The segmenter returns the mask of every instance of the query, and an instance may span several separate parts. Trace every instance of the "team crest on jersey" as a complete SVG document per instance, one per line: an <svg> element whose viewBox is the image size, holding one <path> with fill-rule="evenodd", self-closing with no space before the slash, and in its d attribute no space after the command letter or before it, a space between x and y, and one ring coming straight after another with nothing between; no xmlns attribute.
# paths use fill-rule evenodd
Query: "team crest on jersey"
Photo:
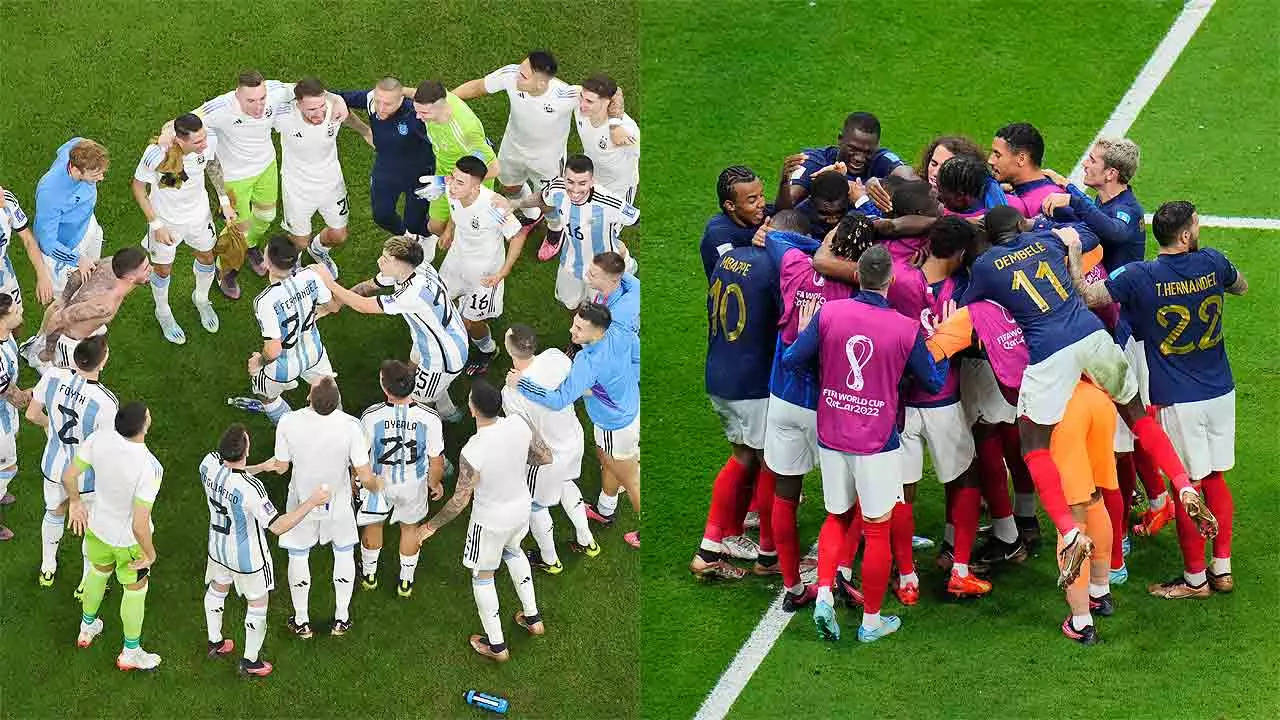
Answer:
<svg viewBox="0 0 1280 720"><path fill-rule="evenodd" d="M336 134L337 126L333 124L329 124L327 131L327 137L332 137Z"/></svg>
<svg viewBox="0 0 1280 720"><path fill-rule="evenodd" d="M472 228L478 230L480 227L480 222L477 217L473 217L470 223Z"/></svg>
<svg viewBox="0 0 1280 720"><path fill-rule="evenodd" d="M550 104L545 104L544 107L544 111L549 114L550 114L554 113L554 109L552 105Z"/></svg>
<svg viewBox="0 0 1280 720"><path fill-rule="evenodd" d="M607 149L607 142L605 138L601 137L598 142L598 147L602 150Z"/></svg>
<svg viewBox="0 0 1280 720"><path fill-rule="evenodd" d="M1131 221L1131 216L1127 212L1123 211L1116 211L1116 218L1127 224Z"/></svg>
<svg viewBox="0 0 1280 720"><path fill-rule="evenodd" d="M202 155L196 157L198 164L203 165L206 161L205 157Z"/></svg>
<svg viewBox="0 0 1280 720"><path fill-rule="evenodd" d="M404 136L408 135L409 129L407 123L403 122L399 122L397 126L397 130L400 135Z"/></svg>

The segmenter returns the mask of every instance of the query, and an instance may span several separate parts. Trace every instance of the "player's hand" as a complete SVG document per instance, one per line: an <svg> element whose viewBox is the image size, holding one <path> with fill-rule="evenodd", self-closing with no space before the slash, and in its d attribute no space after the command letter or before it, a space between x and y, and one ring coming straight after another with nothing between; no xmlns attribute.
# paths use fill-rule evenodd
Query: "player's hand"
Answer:
<svg viewBox="0 0 1280 720"><path fill-rule="evenodd" d="M811 178L828 172L836 172L840 174L847 174L847 167L845 163L841 161L836 162L826 166L812 173Z"/></svg>
<svg viewBox="0 0 1280 720"><path fill-rule="evenodd" d="M624 127L619 125L610 128L610 139L614 146L620 147L632 145L636 143L636 138Z"/></svg>
<svg viewBox="0 0 1280 720"><path fill-rule="evenodd" d="M129 568L135 570L141 570L146 569L153 565L156 559L154 555L149 557L144 554L143 556L129 563Z"/></svg>
<svg viewBox="0 0 1280 720"><path fill-rule="evenodd" d="M891 213L893 208L891 196L888 190L883 185L878 178L871 178L866 185L868 195L880 210L885 213Z"/></svg>
<svg viewBox="0 0 1280 720"><path fill-rule="evenodd" d="M167 151L172 145L176 137L176 133L174 129L174 123L171 119L163 125L158 135L157 142L158 146Z"/></svg>
<svg viewBox="0 0 1280 720"><path fill-rule="evenodd" d="M761 225L754 234L752 240L752 244L758 247L764 247L766 244L766 235L771 229L771 217L766 217Z"/></svg>
<svg viewBox="0 0 1280 720"><path fill-rule="evenodd" d="M516 388L518 383L522 376L522 372L513 368L507 374L505 383L507 387Z"/></svg>
<svg viewBox="0 0 1280 720"><path fill-rule="evenodd" d="M624 95L622 87L618 87L616 91L610 100L607 110L607 116L611 118L621 118L625 111Z"/></svg>
<svg viewBox="0 0 1280 720"><path fill-rule="evenodd" d="M867 187L860 178L849 181L849 196L851 207L856 207L861 200L868 195Z"/></svg>
<svg viewBox="0 0 1280 720"><path fill-rule="evenodd" d="M305 269L312 271L316 274L328 285L333 283L334 279L327 268L324 265L317 263L306 265Z"/></svg>
<svg viewBox="0 0 1280 720"><path fill-rule="evenodd" d="M344 122L348 117L350 113L345 101L338 97L330 97L330 105L332 109L332 120L339 123Z"/></svg>
<svg viewBox="0 0 1280 720"><path fill-rule="evenodd" d="M808 157L803 153L796 153L785 158L781 171L781 176L784 182L797 178L797 171L802 169Z"/></svg>
<svg viewBox="0 0 1280 720"><path fill-rule="evenodd" d="M247 367L249 374L254 375L261 371L263 364L261 352L254 352L248 357Z"/></svg>
<svg viewBox="0 0 1280 720"><path fill-rule="evenodd" d="M1075 228L1068 226L1056 227L1051 230L1064 244L1068 248L1077 248L1081 246L1081 239L1079 233Z"/></svg>
<svg viewBox="0 0 1280 720"><path fill-rule="evenodd" d="M165 225L152 230L152 238L157 242L163 245L170 246L175 244L176 240Z"/></svg>
<svg viewBox="0 0 1280 720"><path fill-rule="evenodd" d="M78 498L69 503L68 515L72 532L78 536L82 536L87 526L88 518L88 511L82 500Z"/></svg>
<svg viewBox="0 0 1280 720"><path fill-rule="evenodd" d="M444 487L442 483L436 483L438 484L428 486L429 496L431 500L440 500L444 495Z"/></svg>
<svg viewBox="0 0 1280 720"><path fill-rule="evenodd" d="M495 274L483 276L480 281L482 286L487 287L495 287L498 283L502 282L506 275L500 272Z"/></svg>
<svg viewBox="0 0 1280 720"><path fill-rule="evenodd" d="M225 221L230 224L235 224L238 220L238 216L229 198L228 197L228 202L220 205L220 211Z"/></svg>
<svg viewBox="0 0 1280 720"><path fill-rule="evenodd" d="M1053 193L1046 196L1042 202L1041 211L1047 217L1052 218L1056 210L1069 206L1070 199L1070 195L1066 193Z"/></svg>
<svg viewBox="0 0 1280 720"><path fill-rule="evenodd" d="M819 304L812 300L807 300L800 303L798 310L798 331L805 330L818 310Z"/></svg>
<svg viewBox="0 0 1280 720"><path fill-rule="evenodd" d="M54 299L54 293L52 281L47 272L38 273L37 282L37 298L41 305L48 305Z"/></svg>
<svg viewBox="0 0 1280 720"><path fill-rule="evenodd" d="M1043 174L1057 185L1064 188L1068 186L1068 179L1056 171L1051 169L1042 169Z"/></svg>
<svg viewBox="0 0 1280 720"><path fill-rule="evenodd" d="M873 226L878 236L893 236L897 229L893 219L887 218L877 218L873 220Z"/></svg>
<svg viewBox="0 0 1280 720"><path fill-rule="evenodd" d="M85 257L81 257L78 263L78 272L80 273L82 282L87 282L95 267L95 263L92 259Z"/></svg>
<svg viewBox="0 0 1280 720"><path fill-rule="evenodd" d="M418 545L420 546L426 542L437 531L429 523L425 523L419 528Z"/></svg>
<svg viewBox="0 0 1280 720"><path fill-rule="evenodd" d="M311 495L308 502L314 507L318 507L323 505L329 501L330 497L330 492L327 484L321 484Z"/></svg>

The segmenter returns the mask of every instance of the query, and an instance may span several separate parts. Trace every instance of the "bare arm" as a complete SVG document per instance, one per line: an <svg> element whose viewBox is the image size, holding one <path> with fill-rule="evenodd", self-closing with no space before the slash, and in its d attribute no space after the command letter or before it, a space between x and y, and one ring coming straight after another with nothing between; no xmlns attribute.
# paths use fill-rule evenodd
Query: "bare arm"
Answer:
<svg viewBox="0 0 1280 720"><path fill-rule="evenodd" d="M371 465L367 464L353 468L360 486L373 492L377 492L381 490L383 486L382 476L372 474L370 466Z"/></svg>
<svg viewBox="0 0 1280 720"><path fill-rule="evenodd" d="M43 404L38 401L32 401L27 407L25 413L26 419L36 425L42 428L47 428L49 425L49 420L44 408Z"/></svg>
<svg viewBox="0 0 1280 720"><path fill-rule="evenodd" d="M483 96L488 94L485 87L484 77L465 82L453 90L452 93L462 100L468 100Z"/></svg>
<svg viewBox="0 0 1280 720"><path fill-rule="evenodd" d="M378 288L372 280L363 282L351 289L344 288L336 282L326 277L326 282L335 302L348 307L362 314L382 314L382 308L377 298L368 296L358 291L363 287L367 285L374 290Z"/></svg>
<svg viewBox="0 0 1280 720"><path fill-rule="evenodd" d="M156 561L156 551L153 543L151 521L151 506L141 502L134 502L132 517L132 525L133 533L142 551L142 557L129 565L135 569L140 569L151 566Z"/></svg>
<svg viewBox="0 0 1280 720"><path fill-rule="evenodd" d="M205 170L208 181L214 189L224 216L230 221L234 220L234 214L229 214L231 203L225 185L224 172L216 155L207 165Z"/></svg>
<svg viewBox="0 0 1280 720"><path fill-rule="evenodd" d="M350 291L362 297L371 297L377 295L383 288L373 279L369 279L361 282L351 288Z"/></svg>
<svg viewBox="0 0 1280 720"><path fill-rule="evenodd" d="M19 388L15 379L10 385L4 394L5 399L17 409L22 409L27 407L32 397L32 392L30 389L26 390Z"/></svg>
<svg viewBox="0 0 1280 720"><path fill-rule="evenodd" d="M469 503L479 478L478 474L465 458L459 456L458 480L454 492L444 507L423 526L426 535L429 536L454 519Z"/></svg>
<svg viewBox="0 0 1280 720"><path fill-rule="evenodd" d="M147 184L134 178L131 182L131 190L136 203L142 211L147 222L150 223L156 220L157 215L150 201L147 190Z"/></svg>
<svg viewBox="0 0 1280 720"><path fill-rule="evenodd" d="M270 458L264 462L244 468L244 472L251 474L256 474L266 472L282 474L288 471L290 466L290 462L281 461L274 458Z"/></svg>
<svg viewBox="0 0 1280 720"><path fill-rule="evenodd" d="M1073 285L1080 296L1090 308L1108 305L1114 302L1104 282L1100 281L1089 283L1085 281L1084 277L1081 245L1077 242L1066 242L1068 252L1068 265Z"/></svg>
<svg viewBox="0 0 1280 720"><path fill-rule="evenodd" d="M816 252L813 258L813 269L824 276L839 280L854 287L858 285L857 262L835 256L830 247L835 231L834 227L825 237L823 242Z"/></svg>
<svg viewBox="0 0 1280 720"><path fill-rule="evenodd" d="M88 300L62 308L54 313L45 329L48 334L62 331L71 325L83 322L96 321L105 322L111 318L113 309L109 303L99 300Z"/></svg>
<svg viewBox="0 0 1280 720"><path fill-rule="evenodd" d="M329 498L328 490L317 489L311 496L292 511L276 517L267 528L276 535L282 535L302 521L311 510L327 502Z"/></svg>
<svg viewBox="0 0 1280 720"><path fill-rule="evenodd" d="M1243 274L1237 270L1237 277L1235 282L1230 286L1226 288L1226 292L1235 295L1243 295L1247 292L1248 284Z"/></svg>
<svg viewBox="0 0 1280 720"><path fill-rule="evenodd" d="M37 296L39 301L42 305L46 305L53 299L53 289L51 275L47 265L40 259L41 255L35 235L29 227L19 233L31 265L37 280Z"/></svg>
<svg viewBox="0 0 1280 720"><path fill-rule="evenodd" d="M374 147L373 135L370 126L366 123L355 113L350 113L347 118L343 121L343 124L357 132L365 141L370 147Z"/></svg>

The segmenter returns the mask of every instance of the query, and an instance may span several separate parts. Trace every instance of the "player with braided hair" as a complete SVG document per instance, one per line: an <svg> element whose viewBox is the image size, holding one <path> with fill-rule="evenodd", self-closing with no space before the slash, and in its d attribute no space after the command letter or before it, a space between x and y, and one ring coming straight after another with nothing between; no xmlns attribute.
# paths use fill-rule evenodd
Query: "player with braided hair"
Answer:
<svg viewBox="0 0 1280 720"><path fill-rule="evenodd" d="M946 160L938 170L936 178L936 187L939 201L944 205L943 215L957 215L964 218L981 217L988 209L985 200L986 187L991 178L986 165L982 160L968 155L958 155Z"/></svg>
<svg viewBox="0 0 1280 720"><path fill-rule="evenodd" d="M733 165L722 170L717 179L717 200L721 211L708 221L700 245L700 250L705 274L710 277L720 257L733 248L763 243L763 237L769 226L768 220L778 205L766 203L762 179L750 168L743 165ZM778 198L786 195L790 176L805 163L805 154L796 154L785 158L780 175Z"/></svg>

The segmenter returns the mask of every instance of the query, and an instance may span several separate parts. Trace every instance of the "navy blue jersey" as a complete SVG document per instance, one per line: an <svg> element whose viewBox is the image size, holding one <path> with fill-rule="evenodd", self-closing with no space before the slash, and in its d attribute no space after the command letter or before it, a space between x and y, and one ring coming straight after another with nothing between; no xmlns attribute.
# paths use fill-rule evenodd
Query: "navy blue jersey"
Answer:
<svg viewBox="0 0 1280 720"><path fill-rule="evenodd" d="M1055 220L1075 219L1083 222L1099 236L1103 251L1102 264L1109 272L1131 262L1141 261L1144 257L1146 244L1144 211L1129 187L1106 202L1098 204L1076 185L1072 184L1067 187L1070 198L1069 210L1064 207L1055 213Z"/></svg>
<svg viewBox="0 0 1280 720"><path fill-rule="evenodd" d="M850 172L846 173L846 179L867 181L871 178L882 178L886 177L905 164L894 152L879 146L868 158L863 173L857 174ZM807 148L802 151L806 156L802 175L791 180L789 184L799 186L809 191L812 174L836 162L838 157L838 146L829 146L824 148Z"/></svg>
<svg viewBox="0 0 1280 720"><path fill-rule="evenodd" d="M769 382L781 308L778 284L778 267L764 248L749 245L729 250L719 260L711 274L707 297L708 341L705 376L706 390L711 395L730 400L768 398Z"/></svg>
<svg viewBox="0 0 1280 720"><path fill-rule="evenodd" d="M1122 304L1135 336L1143 341L1148 364L1150 396L1153 403L1161 406L1212 399L1231 391L1234 385L1223 338L1224 291L1237 281L1238 272L1231 262L1215 249L1205 248L1196 251L1177 254L1163 254L1151 261L1132 263L1116 270L1105 283L1113 299Z"/></svg>
<svg viewBox="0 0 1280 720"><path fill-rule="evenodd" d="M826 236L837 225L828 223L816 211L810 198L806 198L795 206L795 210L805 215L809 222L809 235L818 241L822 241ZM874 206L873 202L869 202L864 204ZM861 207L857 212L862 212Z"/></svg>
<svg viewBox="0 0 1280 720"><path fill-rule="evenodd" d="M1040 223L1031 231L1020 234L1009 243L994 246L977 258L970 272L970 283L959 303L965 305L983 299L994 301L1007 308L1023 331L1032 364L1104 327L1098 317L1088 309L1074 289L1067 265L1067 249L1046 223ZM1080 234L1083 250L1087 251L1098 245L1098 238L1086 225L1073 225Z"/></svg>
<svg viewBox="0 0 1280 720"><path fill-rule="evenodd" d="M375 110L373 90L337 91L351 110L362 110L368 113L368 123L372 131L375 153L372 174L377 175L382 174L418 177L435 173L435 156L423 122L416 117L412 101L407 98L403 99L400 108L386 119L379 118Z"/></svg>
<svg viewBox="0 0 1280 720"><path fill-rule="evenodd" d="M722 211L708 220L700 244L700 252L705 274L709 280L720 257L732 248L750 245L759 225L746 226L737 224L727 213ZM774 214L775 208L771 205L766 205L765 215L766 219Z"/></svg>

